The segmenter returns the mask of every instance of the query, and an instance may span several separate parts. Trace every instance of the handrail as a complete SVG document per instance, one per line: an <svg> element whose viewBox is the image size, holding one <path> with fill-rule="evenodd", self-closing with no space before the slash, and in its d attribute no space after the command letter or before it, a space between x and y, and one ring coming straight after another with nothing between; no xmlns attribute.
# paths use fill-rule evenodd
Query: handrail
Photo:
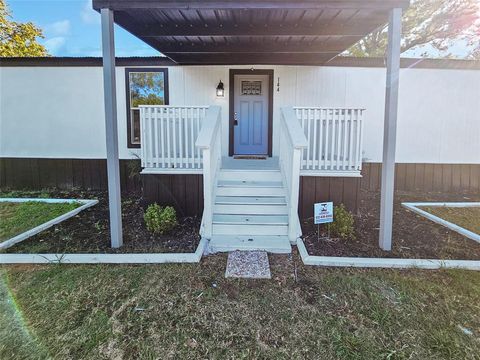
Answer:
<svg viewBox="0 0 480 360"><path fill-rule="evenodd" d="M219 121L217 121L219 117L220 110L220 106L210 106L207 111L205 119L202 127L195 143L196 147L203 149L211 147L213 142L215 139L214 135L219 125Z"/></svg>
<svg viewBox="0 0 480 360"><path fill-rule="evenodd" d="M213 208L217 174L219 170L221 162L221 114L219 106L211 106L207 111L205 119L195 145L201 150L203 163L203 177L204 199L204 209L202 221L202 229L201 234L203 238L211 239L213 227Z"/></svg>
<svg viewBox="0 0 480 360"><path fill-rule="evenodd" d="M298 237L302 235L298 217L299 188L300 176L301 158L303 150L308 146L307 140L294 111L292 107L282 107L279 126L279 137L281 145L279 152L279 160L280 168L287 190L288 220L288 235L290 242L295 243Z"/></svg>
<svg viewBox="0 0 480 360"><path fill-rule="evenodd" d="M304 133L298 121L293 121L297 119L296 115L292 107L282 107L281 110L285 119L285 124L287 128L290 139L294 148L299 149L308 148L308 143Z"/></svg>

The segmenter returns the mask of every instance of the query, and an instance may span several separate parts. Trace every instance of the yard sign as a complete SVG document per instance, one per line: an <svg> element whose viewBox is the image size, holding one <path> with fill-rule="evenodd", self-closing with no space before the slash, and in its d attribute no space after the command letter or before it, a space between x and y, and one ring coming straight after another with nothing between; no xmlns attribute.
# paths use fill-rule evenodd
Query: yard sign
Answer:
<svg viewBox="0 0 480 360"><path fill-rule="evenodd" d="M323 203L315 203L314 206L314 223L316 224L320 224L329 223L333 222L333 202L325 202Z"/></svg>

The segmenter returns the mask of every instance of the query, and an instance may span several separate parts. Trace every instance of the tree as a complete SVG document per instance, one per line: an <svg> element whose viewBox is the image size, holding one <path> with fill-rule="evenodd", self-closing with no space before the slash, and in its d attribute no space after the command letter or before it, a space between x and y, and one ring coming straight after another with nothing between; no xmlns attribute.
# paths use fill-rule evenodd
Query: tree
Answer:
<svg viewBox="0 0 480 360"><path fill-rule="evenodd" d="M475 26L475 21L478 20L480 8L478 0L413 0L410 7L405 12L402 21L402 42L401 53L413 48L425 45L429 45L438 50L442 51L446 51L452 43L460 38L472 41L469 37L476 32L470 30ZM387 43L387 25L382 27L370 34L353 46L347 51L349 55L361 57L382 57L385 55Z"/></svg>
<svg viewBox="0 0 480 360"><path fill-rule="evenodd" d="M43 38L42 30L31 22L23 23L13 21L11 14L8 9L5 0L0 0L0 57L25 57L48 56L48 53L45 47L37 42L37 38Z"/></svg>
<svg viewBox="0 0 480 360"><path fill-rule="evenodd" d="M140 105L164 105L164 80L163 73L159 72L131 72L129 75L129 80L131 103L131 107L137 107Z"/></svg>

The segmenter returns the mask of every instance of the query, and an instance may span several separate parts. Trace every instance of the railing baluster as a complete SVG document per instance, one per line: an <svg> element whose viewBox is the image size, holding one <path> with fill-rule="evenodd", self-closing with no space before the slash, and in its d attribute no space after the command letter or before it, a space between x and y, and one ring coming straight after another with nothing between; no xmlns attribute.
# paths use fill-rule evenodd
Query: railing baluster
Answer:
<svg viewBox="0 0 480 360"><path fill-rule="evenodd" d="M312 109L313 111L313 119L312 117L313 125L313 140L312 159L312 169L316 169L317 168L316 164L317 146L317 109Z"/></svg>
<svg viewBox="0 0 480 360"><path fill-rule="evenodd" d="M347 110L343 110L343 114L342 118L343 126L342 125L343 130L343 134L342 153L342 170L346 170L347 152Z"/></svg>
<svg viewBox="0 0 480 360"><path fill-rule="evenodd" d="M352 158L353 154L353 133L354 129L353 116L354 110L349 109L349 133L348 152L348 170L352 170L352 166L354 163Z"/></svg>
<svg viewBox="0 0 480 360"><path fill-rule="evenodd" d="M179 146L179 167L182 168L184 167L184 155L183 142L183 138L184 118L185 120L184 113L184 109L180 107L179 112L178 126Z"/></svg>
<svg viewBox="0 0 480 360"><path fill-rule="evenodd" d="M178 109L174 108L173 110L172 108L172 118L171 122L172 122L173 143L172 147L173 157L173 166L175 169L178 165L178 158L177 137L177 133L178 135L177 126L177 119Z"/></svg>
<svg viewBox="0 0 480 360"><path fill-rule="evenodd" d="M165 145L166 147L165 138L165 113L163 108L158 109L158 111L160 115L159 122L160 120L160 151L162 154L162 163L161 161L162 166L160 167L164 168L166 167L165 160Z"/></svg>
<svg viewBox="0 0 480 360"><path fill-rule="evenodd" d="M157 168L159 164L159 150L158 127L158 123L156 115L156 109L152 108L148 108L149 117L152 119L153 125L153 146L155 157L154 155L153 167Z"/></svg>

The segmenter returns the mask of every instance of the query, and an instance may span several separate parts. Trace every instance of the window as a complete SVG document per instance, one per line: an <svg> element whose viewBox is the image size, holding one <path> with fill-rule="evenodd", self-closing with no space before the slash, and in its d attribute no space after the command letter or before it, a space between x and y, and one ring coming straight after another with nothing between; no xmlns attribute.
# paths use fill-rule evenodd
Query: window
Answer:
<svg viewBox="0 0 480 360"><path fill-rule="evenodd" d="M127 122L128 148L140 147L141 134L140 123L140 114L139 105L168 105L168 73L166 68L126 68L126 75L127 109Z"/></svg>
<svg viewBox="0 0 480 360"><path fill-rule="evenodd" d="M242 95L261 95L261 81L242 81L241 83Z"/></svg>

